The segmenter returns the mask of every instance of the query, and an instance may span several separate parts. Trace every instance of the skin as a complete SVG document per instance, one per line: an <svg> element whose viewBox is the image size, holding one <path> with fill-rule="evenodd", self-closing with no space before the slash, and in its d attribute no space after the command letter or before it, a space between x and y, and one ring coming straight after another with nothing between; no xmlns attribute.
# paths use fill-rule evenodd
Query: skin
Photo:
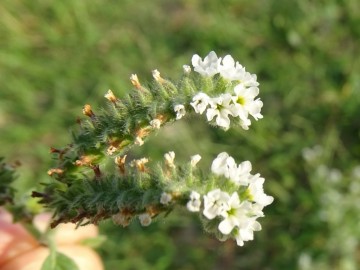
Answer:
<svg viewBox="0 0 360 270"><path fill-rule="evenodd" d="M49 253L49 249L40 243L19 224L13 224L11 215L4 210L0 208L0 269L5 270L40 270L43 262ZM54 236L58 251L73 259L78 266L80 270L103 270L104 268L100 258L97 253L88 247L81 245L81 241L88 238L96 237L98 233L97 227L88 225L75 230L75 224L64 224L58 226ZM34 219L34 224L40 231L44 231L49 223L50 217L48 214L41 214Z"/></svg>

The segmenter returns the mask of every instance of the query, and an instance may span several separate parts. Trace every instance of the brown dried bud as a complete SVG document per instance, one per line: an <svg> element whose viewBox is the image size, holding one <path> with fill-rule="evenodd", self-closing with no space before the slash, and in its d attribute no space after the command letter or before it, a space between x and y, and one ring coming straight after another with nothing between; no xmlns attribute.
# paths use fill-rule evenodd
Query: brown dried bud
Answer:
<svg viewBox="0 0 360 270"><path fill-rule="evenodd" d="M115 158L115 163L118 167L120 171L121 174L125 174L125 162L127 155L125 155L122 157L119 156Z"/></svg>
<svg viewBox="0 0 360 270"><path fill-rule="evenodd" d="M51 147L50 148L50 153L61 153L61 150Z"/></svg>
<svg viewBox="0 0 360 270"><path fill-rule="evenodd" d="M60 175L64 173L64 170L59 168L53 168L49 170L47 171L49 172L47 172L49 176L53 176L51 175L56 174Z"/></svg>
<svg viewBox="0 0 360 270"><path fill-rule="evenodd" d="M91 166L93 161L94 161L95 158L92 156L84 156L86 155L82 156L81 155L80 159L75 161L75 165L78 166Z"/></svg>
<svg viewBox="0 0 360 270"><path fill-rule="evenodd" d="M156 216L157 215L161 212L161 209L158 209L160 208L154 205L150 205L146 207L146 212L152 217Z"/></svg>
<svg viewBox="0 0 360 270"><path fill-rule="evenodd" d="M92 110L90 105L89 104L85 104L87 105L84 105L83 110L83 114L91 118L95 117L95 115Z"/></svg>
<svg viewBox="0 0 360 270"><path fill-rule="evenodd" d="M112 216L112 219L114 223L118 225L122 225L124 227L128 226L130 222L133 217L133 211L129 210L131 209L124 208L120 210L120 212Z"/></svg>
<svg viewBox="0 0 360 270"><path fill-rule="evenodd" d="M133 160L131 165L136 167L138 170L138 171L142 172L146 172L147 170L145 166L146 162L147 164L149 160L146 158L141 158L143 159Z"/></svg>

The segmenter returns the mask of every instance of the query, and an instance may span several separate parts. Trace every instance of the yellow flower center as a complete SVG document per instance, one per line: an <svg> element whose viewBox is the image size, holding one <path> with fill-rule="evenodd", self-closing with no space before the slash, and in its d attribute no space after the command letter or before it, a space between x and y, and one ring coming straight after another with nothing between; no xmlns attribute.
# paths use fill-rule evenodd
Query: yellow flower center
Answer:
<svg viewBox="0 0 360 270"><path fill-rule="evenodd" d="M237 100L237 104L238 103L242 105L246 104L245 103L245 99L243 97L239 96Z"/></svg>

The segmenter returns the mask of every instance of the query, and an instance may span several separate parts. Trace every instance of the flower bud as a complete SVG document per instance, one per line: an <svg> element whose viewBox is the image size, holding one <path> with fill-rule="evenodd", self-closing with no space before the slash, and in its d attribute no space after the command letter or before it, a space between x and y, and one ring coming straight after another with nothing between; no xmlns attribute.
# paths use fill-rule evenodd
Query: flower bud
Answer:
<svg viewBox="0 0 360 270"><path fill-rule="evenodd" d="M130 77L131 82L135 88L140 89L142 88L140 83L136 74L132 74Z"/></svg>
<svg viewBox="0 0 360 270"><path fill-rule="evenodd" d="M171 151L167 153L164 156L165 160L165 164L170 168L175 168L174 160L175 158L175 152Z"/></svg>
<svg viewBox="0 0 360 270"><path fill-rule="evenodd" d="M138 216L141 224L143 226L149 226L151 224L152 220L151 216L147 213L142 213L144 214L141 214Z"/></svg>
<svg viewBox="0 0 360 270"><path fill-rule="evenodd" d="M160 76L160 72L156 69L152 71L153 78L158 82L161 83L165 82L164 81L164 79Z"/></svg>
<svg viewBox="0 0 360 270"><path fill-rule="evenodd" d="M116 97L110 89L109 89L107 93L106 93L104 97L110 101L114 103L118 100L117 99Z"/></svg>
<svg viewBox="0 0 360 270"><path fill-rule="evenodd" d="M118 167L120 171L121 174L125 174L125 162L127 155L125 155L122 157L119 156L115 158L115 163Z"/></svg>
<svg viewBox="0 0 360 270"><path fill-rule="evenodd" d="M197 154L191 157L191 166L194 167L195 167L200 160L201 160L201 156L198 154Z"/></svg>
<svg viewBox="0 0 360 270"><path fill-rule="evenodd" d="M170 203L172 199L172 195L168 193L164 192L161 195L160 199L160 203L164 205L168 205Z"/></svg>
<svg viewBox="0 0 360 270"><path fill-rule="evenodd" d="M146 169L145 164L148 163L149 160L146 158L140 158L142 159L134 160L133 160L131 165L136 167L138 170L138 171L142 172L146 172Z"/></svg>

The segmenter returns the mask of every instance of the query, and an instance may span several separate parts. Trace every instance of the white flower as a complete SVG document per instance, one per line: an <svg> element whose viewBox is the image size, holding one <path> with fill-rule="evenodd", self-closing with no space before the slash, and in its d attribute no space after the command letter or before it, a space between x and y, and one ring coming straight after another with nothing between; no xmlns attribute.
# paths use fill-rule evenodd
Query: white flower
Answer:
<svg viewBox="0 0 360 270"><path fill-rule="evenodd" d="M264 178L260 177L260 174L256 174L250 178L249 183L250 183L247 190L249 197L250 195L250 200L262 206L266 206L272 203L274 199L272 196L269 196L265 194L263 188L263 184L265 180Z"/></svg>
<svg viewBox="0 0 360 270"><path fill-rule="evenodd" d="M227 210L222 212L221 214L224 218L220 223L218 227L219 231L225 235L230 234L230 233L234 228L235 227L240 225L240 224L248 219L248 215L251 210L251 203L247 201L241 202L240 201L239 197L237 192L234 192L229 199L227 203L228 204L228 208Z"/></svg>
<svg viewBox="0 0 360 270"><path fill-rule="evenodd" d="M228 178L232 173L229 172L235 169L236 169L236 164L234 159L225 152L223 152L219 154L218 155L213 161L211 167L211 171L215 174L219 175L223 175Z"/></svg>
<svg viewBox="0 0 360 270"><path fill-rule="evenodd" d="M263 117L260 112L263 105L262 101L259 99L253 100L259 93L259 88L255 87L246 88L243 84L237 84L234 89L236 96L233 97L234 107L234 116L239 116L241 120L246 121L250 113L253 117L257 120Z"/></svg>
<svg viewBox="0 0 360 270"><path fill-rule="evenodd" d="M228 55L224 57L222 61L222 65L220 65L219 70L222 77L228 80L232 81L237 80L241 80L245 75L245 68L237 62L235 63L234 59L229 55Z"/></svg>
<svg viewBox="0 0 360 270"><path fill-rule="evenodd" d="M259 222L256 221L256 218L247 218L236 230L235 235L235 239L237 243L238 246L243 246L245 241L253 240L254 237L253 234L254 231L259 231L261 230L261 226Z"/></svg>
<svg viewBox="0 0 360 270"><path fill-rule="evenodd" d="M230 120L228 116L229 115L235 116L234 115L233 108L233 104L229 104L232 102L232 97L230 94L226 93L219 96L220 97L210 99L209 103L210 103L211 107L207 111L207 117L208 121L212 121L215 116L216 118L216 124L221 127L223 127L226 131L230 126Z"/></svg>
<svg viewBox="0 0 360 270"><path fill-rule="evenodd" d="M194 68L194 70L204 76L209 77L210 77L218 73L221 60L221 58L218 58L215 52L211 51L204 59L202 62L202 58L198 55L197 54L193 55L192 60L192 64Z"/></svg>
<svg viewBox="0 0 360 270"><path fill-rule="evenodd" d="M219 189L216 189L209 192L205 195L204 196L204 208L203 213L208 219L212 219L222 214L223 212L228 210L228 206L227 202L229 201L230 197L228 193L224 192Z"/></svg>
<svg viewBox="0 0 360 270"><path fill-rule="evenodd" d="M238 73L242 76L239 76L238 80L239 84L240 84L246 87L255 87L259 86L259 83L257 81L257 76L248 72Z"/></svg>
<svg viewBox="0 0 360 270"><path fill-rule="evenodd" d="M238 185L241 185L248 186L249 182L249 179L251 175L250 172L252 170L252 166L250 162L251 161L244 161L237 166L239 167L232 167L229 171L229 177L231 180L232 181Z"/></svg>
<svg viewBox="0 0 360 270"><path fill-rule="evenodd" d="M192 191L190 195L190 200L187 204L187 206L188 210L192 212L196 212L200 211L201 202L200 197L201 197L200 194L194 191Z"/></svg>
<svg viewBox="0 0 360 270"><path fill-rule="evenodd" d="M151 224L152 220L151 216L149 215L151 214L145 213L141 214L138 217L142 226L149 226Z"/></svg>
<svg viewBox="0 0 360 270"><path fill-rule="evenodd" d="M198 154L197 154L191 157L191 166L194 167L195 167L200 160L201 160L201 156Z"/></svg>
<svg viewBox="0 0 360 270"><path fill-rule="evenodd" d="M151 124L152 128L156 129L160 129L161 123L162 122L158 119L154 119L150 121L150 126Z"/></svg>
<svg viewBox="0 0 360 270"><path fill-rule="evenodd" d="M202 114L206 109L209 104L210 97L204 93L200 92L201 93L196 94L193 98L191 103L190 104L194 109L196 113Z"/></svg>
<svg viewBox="0 0 360 270"><path fill-rule="evenodd" d="M164 205L168 205L170 203L172 199L172 195L168 193L164 192L161 195L160 199L160 203Z"/></svg>
<svg viewBox="0 0 360 270"><path fill-rule="evenodd" d="M244 130L248 130L250 125L251 125L251 123L250 119L246 118L248 119L240 119L240 125Z"/></svg>
<svg viewBox="0 0 360 270"><path fill-rule="evenodd" d="M171 168L175 168L174 160L175 158L175 152L171 151L167 153L164 156L166 165Z"/></svg>
<svg viewBox="0 0 360 270"><path fill-rule="evenodd" d="M176 120L178 120L182 118L184 116L185 116L186 113L184 105L179 104L174 106L174 110L177 114L176 116Z"/></svg>

